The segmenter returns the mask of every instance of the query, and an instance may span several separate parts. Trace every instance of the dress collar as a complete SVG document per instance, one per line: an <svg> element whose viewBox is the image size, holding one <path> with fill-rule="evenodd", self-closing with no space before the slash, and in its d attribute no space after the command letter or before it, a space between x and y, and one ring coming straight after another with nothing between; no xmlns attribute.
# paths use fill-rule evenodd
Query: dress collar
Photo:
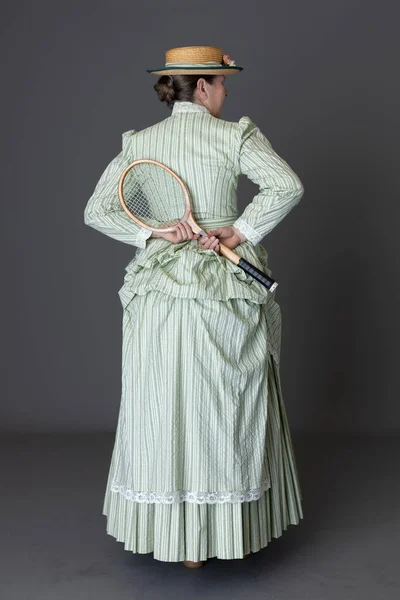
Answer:
<svg viewBox="0 0 400 600"><path fill-rule="evenodd" d="M198 112L211 113L205 106L192 102L188 101L175 101L173 107L172 112L172 116L179 113L194 112Z"/></svg>

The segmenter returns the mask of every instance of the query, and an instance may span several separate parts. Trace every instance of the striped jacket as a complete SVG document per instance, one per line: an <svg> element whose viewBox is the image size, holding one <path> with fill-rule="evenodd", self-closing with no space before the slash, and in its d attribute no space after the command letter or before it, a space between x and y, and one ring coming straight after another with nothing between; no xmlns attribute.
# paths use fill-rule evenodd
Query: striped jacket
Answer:
<svg viewBox="0 0 400 600"><path fill-rule="evenodd" d="M193 217L198 221L215 217L238 228L253 245L259 243L286 215L297 204L305 190L297 175L273 149L270 142L249 117L243 116L238 123L214 118L204 106L189 102L175 102L171 115L162 121L139 132L132 130L122 133L122 150L110 163L99 180L85 210L84 219L86 224L115 239L144 249L151 232L139 226L127 216L119 202L117 191L118 178L124 168L136 158L151 158L165 163L181 177L190 188ZM238 178L241 174L246 175L250 180L259 185L259 192L245 209L242 215L237 218L237 197L236 193Z"/></svg>
<svg viewBox="0 0 400 600"><path fill-rule="evenodd" d="M131 161L140 158L150 158L166 164L181 177L189 188L193 216L202 228L211 229L224 225L234 225L248 238L234 250L257 267L270 274L266 250L259 243L287 214L298 203L304 192L300 179L289 166L273 149L270 142L248 116L244 116L236 123L213 117L206 107L190 102L175 102L171 115L163 120L140 131L130 130L122 133L122 150L110 163L103 172L84 210L84 223L113 238L138 248L134 258L126 268L125 286L119 291L124 307L135 293L144 293L149 289L157 289L182 297L200 297L222 299L233 297L242 297L265 304L270 293L241 269L213 250L205 250L197 240L188 240L179 244L173 244L162 238L153 238L150 231L138 225L123 210L118 197L118 181L122 172ZM239 216L237 204L237 183L240 175L245 175L259 187L259 191Z"/></svg>

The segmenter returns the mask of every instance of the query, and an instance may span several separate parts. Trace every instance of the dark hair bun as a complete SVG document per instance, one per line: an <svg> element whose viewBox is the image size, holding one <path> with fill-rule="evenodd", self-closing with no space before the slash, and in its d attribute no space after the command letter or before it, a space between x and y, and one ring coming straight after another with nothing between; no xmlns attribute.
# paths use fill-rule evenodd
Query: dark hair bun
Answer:
<svg viewBox="0 0 400 600"><path fill-rule="evenodd" d="M154 87L161 102L166 102L169 108L173 108L174 103L177 101L185 101L194 102L195 94L198 80L202 78L212 84L217 75L211 74L207 75L197 74L179 74L175 75L161 75Z"/></svg>
<svg viewBox="0 0 400 600"><path fill-rule="evenodd" d="M173 77L170 75L162 75L154 86L155 91L156 90L158 97L161 102L166 102L169 108L172 108L175 98L176 94L175 90Z"/></svg>

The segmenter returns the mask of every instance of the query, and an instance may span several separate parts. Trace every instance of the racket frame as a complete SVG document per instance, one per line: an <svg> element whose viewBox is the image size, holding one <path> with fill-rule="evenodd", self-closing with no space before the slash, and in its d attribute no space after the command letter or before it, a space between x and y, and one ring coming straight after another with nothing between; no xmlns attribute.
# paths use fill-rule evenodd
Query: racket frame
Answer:
<svg viewBox="0 0 400 600"><path fill-rule="evenodd" d="M138 164L145 163L154 164L162 168L175 178L181 187L182 190L185 197L185 212L179 222L188 222L195 234L203 231L195 222L191 214L190 196L187 187L179 176L167 166L162 163L152 159L137 159L129 164L124 170L120 177L118 188L118 195L123 208L132 219L142 226L152 231L167 232L172 232L176 230L176 226L164 227L165 228L151 226L142 221L132 213L129 210L125 202L123 195L123 184L128 173L128 172Z"/></svg>
<svg viewBox="0 0 400 600"><path fill-rule="evenodd" d="M163 163L152 159L138 159L133 161L125 168L120 177L118 185L118 193L120 202L124 210L128 215L132 219L141 226L149 230L157 232L171 232L176 231L176 225L164 228L154 227L147 224L142 221L129 210L125 202L122 189L124 181L129 171L138 164L144 163L148 163L156 165L162 168L175 178L180 185L185 198L185 211L183 216L178 222L187 222L191 227L194 233L198 233L201 235L209 235L196 222L193 217L191 210L190 195L186 185L178 175ZM221 254L255 278L259 283L268 288L270 292L274 291L278 285L272 278L258 269L235 252L220 242L219 245Z"/></svg>

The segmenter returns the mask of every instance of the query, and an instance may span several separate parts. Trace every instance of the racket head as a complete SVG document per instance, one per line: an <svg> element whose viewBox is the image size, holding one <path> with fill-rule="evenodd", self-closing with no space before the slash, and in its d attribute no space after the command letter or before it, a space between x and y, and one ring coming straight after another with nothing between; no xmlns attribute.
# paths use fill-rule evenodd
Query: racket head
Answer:
<svg viewBox="0 0 400 600"><path fill-rule="evenodd" d="M132 219L142 226L150 230L166 232L174 231L178 222L191 221L191 210L189 193L182 179L168 167L162 163L151 159L137 159L128 165L120 177L118 188L119 198L123 208Z"/></svg>

